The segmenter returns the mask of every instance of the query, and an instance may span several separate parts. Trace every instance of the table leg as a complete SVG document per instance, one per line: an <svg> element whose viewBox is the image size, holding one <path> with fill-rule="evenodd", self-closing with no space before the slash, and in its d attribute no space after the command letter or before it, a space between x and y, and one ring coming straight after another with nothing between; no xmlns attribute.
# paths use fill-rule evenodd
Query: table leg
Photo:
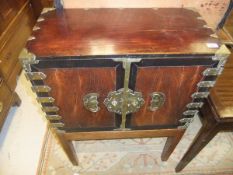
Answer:
<svg viewBox="0 0 233 175"><path fill-rule="evenodd" d="M61 146L64 151L68 157L70 161L71 161L74 166L77 166L78 164L78 160L74 147L72 143L72 141L65 139L64 134L64 133L58 131L54 131L56 132L55 135L60 143Z"/></svg>
<svg viewBox="0 0 233 175"><path fill-rule="evenodd" d="M181 130L181 132L180 132L174 136L168 137L166 142L161 156L161 160L163 161L167 161L169 157L174 150L177 145L181 139L185 131L186 130Z"/></svg>
<svg viewBox="0 0 233 175"><path fill-rule="evenodd" d="M216 123L208 122L206 124L202 126L202 127L195 138L191 145L188 149L187 151L181 160L178 164L175 170L177 172L181 171L201 150L207 145L210 141L219 131L217 121Z"/></svg>

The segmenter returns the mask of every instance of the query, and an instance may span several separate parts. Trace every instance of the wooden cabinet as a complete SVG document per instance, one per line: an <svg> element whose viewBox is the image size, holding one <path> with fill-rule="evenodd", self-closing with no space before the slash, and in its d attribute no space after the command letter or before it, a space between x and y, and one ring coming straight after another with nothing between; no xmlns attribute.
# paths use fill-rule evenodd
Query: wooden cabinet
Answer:
<svg viewBox="0 0 233 175"><path fill-rule="evenodd" d="M7 113L12 105L19 105L20 101L18 95L14 92L16 85L17 76L18 76L22 68L20 63L18 59L18 56L20 52L25 45L28 37L30 36L31 30L35 22L32 10L30 6L29 1L25 0L4 0L0 2L0 77L1 81L0 86L0 128L1 128L7 115Z"/></svg>
<svg viewBox="0 0 233 175"><path fill-rule="evenodd" d="M73 163L77 164L71 142L72 140L109 139L147 137L168 137L162 156L162 160L167 160L194 116L203 104L203 99L207 97L210 88L214 86L215 79L222 69L223 59L227 59L227 49L219 43L213 32L206 24L197 12L188 9L169 8L165 9L71 9L50 11L41 15L33 33L32 40L27 43L27 48L22 53L21 57L24 61L25 74L32 83L32 89L37 93L38 101L42 104L42 108L51 124L56 129L56 133L64 149Z"/></svg>

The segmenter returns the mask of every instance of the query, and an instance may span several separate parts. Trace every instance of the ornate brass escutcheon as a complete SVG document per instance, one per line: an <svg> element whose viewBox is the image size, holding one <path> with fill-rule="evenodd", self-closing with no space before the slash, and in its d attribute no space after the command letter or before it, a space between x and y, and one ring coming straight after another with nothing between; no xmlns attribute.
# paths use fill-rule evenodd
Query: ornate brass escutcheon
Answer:
<svg viewBox="0 0 233 175"><path fill-rule="evenodd" d="M124 112L127 114L137 112L144 103L144 99L142 98L142 94L139 92L134 92L130 89L127 89L126 94L124 94L124 90L123 88L116 91L114 91L109 93L107 98L104 101L105 106L107 107L108 111L113 112L118 114L122 114L124 106L124 105L128 106L125 108L128 109Z"/></svg>
<svg viewBox="0 0 233 175"><path fill-rule="evenodd" d="M92 112L98 112L100 109L98 105L99 104L98 100L99 94L95 93L90 93L88 94L83 97L84 107L88 110Z"/></svg>
<svg viewBox="0 0 233 175"><path fill-rule="evenodd" d="M151 95L151 99L152 97L150 104L150 110L153 111L157 110L158 109L164 104L165 100L165 94L160 92L153 92Z"/></svg>

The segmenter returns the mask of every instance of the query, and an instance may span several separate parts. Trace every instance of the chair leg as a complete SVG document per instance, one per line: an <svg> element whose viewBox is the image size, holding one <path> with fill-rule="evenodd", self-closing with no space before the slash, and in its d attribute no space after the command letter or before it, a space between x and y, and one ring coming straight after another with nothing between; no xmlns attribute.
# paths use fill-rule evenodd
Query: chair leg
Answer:
<svg viewBox="0 0 233 175"><path fill-rule="evenodd" d="M177 145L181 139L185 131L186 130L182 130L175 135L176 136L168 137L166 142L161 156L161 160L163 161L167 161L171 154L174 150Z"/></svg>
<svg viewBox="0 0 233 175"><path fill-rule="evenodd" d="M55 132L55 136L56 136L59 142L67 156L74 166L77 166L78 164L78 160L74 147L72 143L73 142L68 140L64 137L64 133L59 131L53 131Z"/></svg>

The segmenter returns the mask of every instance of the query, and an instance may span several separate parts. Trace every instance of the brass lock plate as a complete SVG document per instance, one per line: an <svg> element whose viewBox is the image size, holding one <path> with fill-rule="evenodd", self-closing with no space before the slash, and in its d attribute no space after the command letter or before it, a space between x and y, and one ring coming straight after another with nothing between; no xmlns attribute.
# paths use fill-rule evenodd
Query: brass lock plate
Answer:
<svg viewBox="0 0 233 175"><path fill-rule="evenodd" d="M123 112L124 107L125 103L127 105L125 113L127 114L137 112L140 108L145 102L143 98L142 99L142 94L139 92L134 92L130 89L127 89L126 93L124 92L124 88L114 91L109 93L107 98L104 101L105 106L107 107L108 111L113 112L118 114L122 114ZM125 94L125 98L124 96Z"/></svg>

